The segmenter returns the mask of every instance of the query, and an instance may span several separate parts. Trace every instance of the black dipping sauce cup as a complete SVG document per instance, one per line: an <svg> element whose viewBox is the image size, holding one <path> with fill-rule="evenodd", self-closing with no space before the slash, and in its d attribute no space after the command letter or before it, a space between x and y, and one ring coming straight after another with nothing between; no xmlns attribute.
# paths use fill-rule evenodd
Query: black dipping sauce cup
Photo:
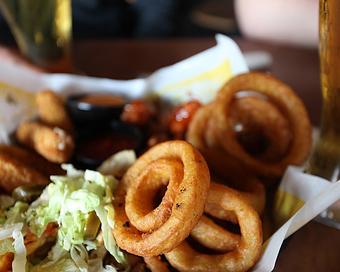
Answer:
<svg viewBox="0 0 340 272"><path fill-rule="evenodd" d="M119 120L121 114L126 103L127 102L125 98L120 96L121 100L120 102L111 105L107 104L99 104L88 102L82 98L92 95L90 94L78 94L70 96L67 100L67 108L70 115L76 127L85 125L89 125L108 122L114 120ZM110 96L110 94L101 94L104 95ZM93 94L96 95L101 95L99 94Z"/></svg>
<svg viewBox="0 0 340 272"><path fill-rule="evenodd" d="M134 126L118 121L114 121L101 125L94 125L78 130L78 137L75 155L74 158L74 163L78 168L95 169L104 161L112 155L124 149L132 149L139 153L143 147L143 135L140 129Z"/></svg>

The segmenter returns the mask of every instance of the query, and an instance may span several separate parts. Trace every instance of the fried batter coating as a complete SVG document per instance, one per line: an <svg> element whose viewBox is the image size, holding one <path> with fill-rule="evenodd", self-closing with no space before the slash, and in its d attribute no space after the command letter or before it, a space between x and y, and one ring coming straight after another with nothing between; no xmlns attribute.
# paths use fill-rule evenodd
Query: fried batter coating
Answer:
<svg viewBox="0 0 340 272"><path fill-rule="evenodd" d="M0 271L7 272L12 271L12 262L14 258L14 253L10 252L0 256Z"/></svg>
<svg viewBox="0 0 340 272"><path fill-rule="evenodd" d="M64 175L65 171L61 169L60 165L55 164L48 161L44 158L34 152L25 149L17 146L11 145L0 145L0 154L5 154L9 157L15 158L16 159L30 167L36 169L47 177L51 175Z"/></svg>
<svg viewBox="0 0 340 272"><path fill-rule="evenodd" d="M38 153L48 160L52 162L58 163L62 163L66 162L71 158L74 148L74 142L72 136L64 130L58 127L53 128L35 121L30 121L21 123L17 129L16 133L16 137L19 142L33 149Z"/></svg>
<svg viewBox="0 0 340 272"><path fill-rule="evenodd" d="M249 96L244 98L235 99L231 106L230 119L235 128L238 139L247 152L261 160L272 162L278 161L285 155L288 150L293 137L289 122L285 117L284 113L280 112L277 106L267 100Z"/></svg>
<svg viewBox="0 0 340 272"><path fill-rule="evenodd" d="M38 112L39 117L42 122L50 126L54 127L58 127L70 132L73 128L71 120L65 108L65 104L61 97L59 97L55 92L48 90L39 92L36 96L36 101Z"/></svg>
<svg viewBox="0 0 340 272"><path fill-rule="evenodd" d="M148 268L153 272L168 272L170 271L165 263L162 261L160 256L154 256L150 257L144 257L144 260Z"/></svg>
<svg viewBox="0 0 340 272"><path fill-rule="evenodd" d="M49 179L45 176L33 168L28 166L24 163L10 155L0 152L0 187L4 189L6 192L10 193L14 189L19 186L26 184L48 184Z"/></svg>

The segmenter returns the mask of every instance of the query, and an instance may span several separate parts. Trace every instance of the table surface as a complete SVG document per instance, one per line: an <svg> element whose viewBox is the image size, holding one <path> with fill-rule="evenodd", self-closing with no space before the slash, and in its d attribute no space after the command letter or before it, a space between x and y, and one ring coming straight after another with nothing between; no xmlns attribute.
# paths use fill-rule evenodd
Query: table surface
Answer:
<svg viewBox="0 0 340 272"><path fill-rule="evenodd" d="M89 75L119 79L129 79L150 73L157 69L174 63L215 45L214 39L172 39L170 40L142 40L136 41L120 40L86 41L76 42L74 46L74 55L76 66L79 70ZM262 50L269 52L273 58L273 63L269 70L279 78L293 87L306 104L313 123L318 125L321 107L321 97L319 75L319 66L317 49L304 49L240 39L237 42L243 52ZM274 271L340 271L339 261L340 257L340 231L325 226L312 221L301 229L285 242L281 251Z"/></svg>

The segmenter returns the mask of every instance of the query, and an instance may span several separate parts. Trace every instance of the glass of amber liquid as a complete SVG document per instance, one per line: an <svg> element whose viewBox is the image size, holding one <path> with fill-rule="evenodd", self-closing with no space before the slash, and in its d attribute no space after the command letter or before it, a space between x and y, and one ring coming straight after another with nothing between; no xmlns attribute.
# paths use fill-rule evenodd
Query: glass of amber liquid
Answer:
<svg viewBox="0 0 340 272"><path fill-rule="evenodd" d="M340 0L320 0L319 13L319 51L321 70L321 79L323 103L320 132L320 135L313 152L308 165L307 172L328 179L331 183L340 179ZM317 220L329 225L340 229L340 200L321 214Z"/></svg>
<svg viewBox="0 0 340 272"><path fill-rule="evenodd" d="M44 68L49 71L54 72L66 72L71 70L71 65L70 48L72 27L71 6L71 0L0 0L0 10L7 22L22 54L33 63Z"/></svg>

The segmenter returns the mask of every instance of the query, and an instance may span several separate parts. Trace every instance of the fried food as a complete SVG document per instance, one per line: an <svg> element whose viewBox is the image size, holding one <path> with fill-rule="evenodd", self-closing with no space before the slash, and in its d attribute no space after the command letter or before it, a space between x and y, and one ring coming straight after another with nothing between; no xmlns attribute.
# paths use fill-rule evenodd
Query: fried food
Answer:
<svg viewBox="0 0 340 272"><path fill-rule="evenodd" d="M64 100L54 92L49 90L38 92L36 96L36 101L38 113L41 122L52 127L57 127L69 132L73 131L73 126L70 118L66 110Z"/></svg>
<svg viewBox="0 0 340 272"><path fill-rule="evenodd" d="M263 98L252 96L246 96L234 100L231 106L230 115L230 119L238 140L247 152L260 160L267 161L277 161L285 155L289 147L292 138L292 134L288 120L284 116L282 112L274 105L269 101Z"/></svg>
<svg viewBox="0 0 340 272"><path fill-rule="evenodd" d="M12 271L12 262L14 258L14 253L10 252L0 256L0 271L4 272L8 272Z"/></svg>
<svg viewBox="0 0 340 272"><path fill-rule="evenodd" d="M48 177L52 175L62 175L66 172L58 165L50 162L45 159L39 155L33 152L17 146L0 144L0 154L6 154L7 157L15 158L15 159L36 170L43 174L44 176Z"/></svg>
<svg viewBox="0 0 340 272"><path fill-rule="evenodd" d="M182 242L178 247L167 253L164 254L171 265L180 271L247 271L255 264L261 254L262 246L262 231L261 222L257 213L236 191L222 185L212 183L210 189L207 202L212 205L220 206L221 209L235 212L241 232L239 243L230 251L213 255L200 253L190 245L187 241ZM215 238L219 241L219 236ZM225 219L221 217L220 219Z"/></svg>
<svg viewBox="0 0 340 272"><path fill-rule="evenodd" d="M300 99L295 95L292 89L280 81L267 74L253 72L237 76L229 81L218 93L216 100L198 110L189 126L186 139L202 152L213 169L224 175L234 176L235 169L248 172L267 177L278 177L282 175L288 165L299 165L307 158L311 145L311 124L304 106ZM250 90L256 92L258 97L236 98L237 93L244 90ZM263 143L265 148L259 148Z"/></svg>
<svg viewBox="0 0 340 272"><path fill-rule="evenodd" d="M5 191L10 194L16 187L27 184L48 184L49 180L46 176L39 172L35 169L22 162L11 155L0 151L0 187Z"/></svg>
<svg viewBox="0 0 340 272"><path fill-rule="evenodd" d="M123 178L118 187L114 197L114 204L115 212L114 216L115 226L113 233L119 247L133 254L141 256L154 256L162 254L171 250L183 241L190 233L193 228L198 222L202 214L208 193L210 181L209 171L204 159L196 149L186 142L182 141L169 141L158 145L150 149L140 157L126 173ZM134 205L140 205L140 214L134 219L146 219L140 221L144 227L152 223L159 224L159 220L152 216L148 219L150 213L154 215L162 214L160 222L165 220L164 224L155 229L152 225L150 231L141 231L138 227L134 225L129 217L133 211ZM171 213L158 211L154 211L154 206L148 202L152 201L151 197L169 182L167 189L172 190L161 200L161 206L168 209L171 209ZM175 190L177 182L169 181L176 177L182 177ZM170 167L163 163L163 160L169 160ZM163 169L158 170L150 165L159 166ZM125 208L130 205L129 216ZM145 186L145 191L138 191ZM175 167L174 171L169 169ZM150 176L147 173L151 171ZM173 190L176 192L175 197ZM170 171L166 172L162 170Z"/></svg>
<svg viewBox="0 0 340 272"><path fill-rule="evenodd" d="M179 106L174 109L171 115L169 123L169 128L170 132L174 135L176 139L183 139L188 127L190 122L197 111L202 105L199 101L195 100L193 100Z"/></svg>
<svg viewBox="0 0 340 272"><path fill-rule="evenodd" d="M63 163L68 161L71 157L73 153L74 147L74 142L72 137L69 133L62 129L57 127L53 128L38 122L31 121L21 123L17 129L16 134L16 138L20 143L33 149L42 156L48 160L52 162L59 163Z"/></svg>
<svg viewBox="0 0 340 272"><path fill-rule="evenodd" d="M183 165L179 160L169 159L160 159L152 162L144 168L140 175L130 186L126 196L125 211L131 223L139 230L145 232L150 232L155 230L165 223L172 213L172 207L177 194L179 185L183 178ZM165 193L159 205L155 209L153 201L146 202L145 199L155 199L158 191L163 188L166 189Z"/></svg>
<svg viewBox="0 0 340 272"><path fill-rule="evenodd" d="M150 257L144 257L144 261L146 264L147 268L151 270L153 272L168 272L170 271L165 263L162 261L160 256L154 256Z"/></svg>
<svg viewBox="0 0 340 272"><path fill-rule="evenodd" d="M259 215L262 215L264 211L266 199L266 194L264 185L256 178L248 175L245 173L239 173L237 177L231 178L226 179L228 180L219 181L219 183L223 183L229 187L235 188L240 196L249 204L252 206ZM223 217L224 219L236 224L237 222L237 217L233 212L224 210L217 206L206 203L205 210L211 214L217 217Z"/></svg>
<svg viewBox="0 0 340 272"><path fill-rule="evenodd" d="M198 223L195 227L190 234L191 237L200 244L208 248L216 251L223 252L229 251L235 249L239 245L240 241L240 235L231 232L218 225L211 220L207 216L203 215ZM206 208L205 211L209 211ZM231 210L227 212L232 212Z"/></svg>
<svg viewBox="0 0 340 272"><path fill-rule="evenodd" d="M212 114L215 121L215 127L214 132L221 146L229 153L260 175L276 177L282 175L288 165L298 165L304 162L309 153L311 146L311 124L307 113L302 101L298 98L290 87L273 77L267 74L254 72L237 76L232 79L219 91L216 101L216 107ZM284 157L277 162L266 162L259 160L248 154L240 144L235 136L234 130L228 116L233 98L240 90L253 90L265 96L285 114L290 125L293 137L289 148Z"/></svg>
<svg viewBox="0 0 340 272"><path fill-rule="evenodd" d="M270 101L266 100L262 97L250 96L235 98L232 103L230 110L229 119L237 140L245 151L255 158L262 161L271 162L279 161L285 155L289 148L292 139L292 135L289 123L282 113ZM221 145L216 135L216 120L212 117L216 103L213 103L207 107L205 117L206 126L204 138L208 147L210 153L221 158L232 158L235 160L232 155L226 152ZM216 150L220 150L219 153L210 149Z"/></svg>

